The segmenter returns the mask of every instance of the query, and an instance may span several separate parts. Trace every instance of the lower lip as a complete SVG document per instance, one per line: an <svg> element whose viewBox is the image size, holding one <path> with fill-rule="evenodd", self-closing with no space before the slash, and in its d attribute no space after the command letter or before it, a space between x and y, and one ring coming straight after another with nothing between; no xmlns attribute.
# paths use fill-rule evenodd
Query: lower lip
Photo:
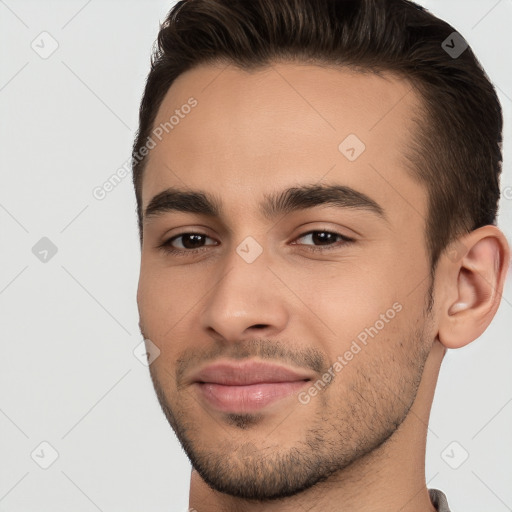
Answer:
<svg viewBox="0 0 512 512"><path fill-rule="evenodd" d="M260 383L249 385L226 385L210 383L196 383L202 395L210 405L224 412L250 412L259 410L275 402L300 391L309 381L299 381L264 383Z"/></svg>

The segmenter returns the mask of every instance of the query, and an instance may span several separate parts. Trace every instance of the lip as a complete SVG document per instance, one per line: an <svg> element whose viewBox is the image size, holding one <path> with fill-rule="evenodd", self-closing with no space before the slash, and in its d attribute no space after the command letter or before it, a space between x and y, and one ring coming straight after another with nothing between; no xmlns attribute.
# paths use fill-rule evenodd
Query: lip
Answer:
<svg viewBox="0 0 512 512"><path fill-rule="evenodd" d="M300 372L285 366L275 364L256 361L246 361L244 362L231 362L217 363L209 365L197 372L192 378L194 382L218 384L236 386L251 385L261 383L270 383L291 382L312 379L311 373Z"/></svg>
<svg viewBox="0 0 512 512"><path fill-rule="evenodd" d="M192 377L193 384L198 390L203 399L211 406L223 412L252 412L257 411L277 401L296 393L312 379L311 373L301 372L285 366L255 361L216 363L203 368Z"/></svg>

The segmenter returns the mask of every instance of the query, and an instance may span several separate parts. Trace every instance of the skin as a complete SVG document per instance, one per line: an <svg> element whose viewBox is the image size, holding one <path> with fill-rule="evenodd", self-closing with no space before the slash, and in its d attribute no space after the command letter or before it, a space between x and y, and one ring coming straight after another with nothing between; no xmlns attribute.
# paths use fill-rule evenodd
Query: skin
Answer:
<svg viewBox="0 0 512 512"><path fill-rule="evenodd" d="M510 257L508 243L498 227L485 226L459 238L457 256L442 254L435 273L432 311L426 309L431 278L425 235L428 190L410 175L404 155L421 101L407 81L388 74L356 73L350 70L281 62L248 74L230 65L202 65L181 75L170 88L158 112L155 126L165 121L193 95L199 104L151 150L143 181L142 202L144 210L155 196L170 187L212 193L223 206L219 217L172 211L144 218L138 302L142 334L161 349L149 370L162 408L193 463L189 506L200 512L233 511L433 511L425 481L425 454L428 420L439 370L446 348L462 347L482 334L498 308ZM307 405L300 403L296 393L253 414L237 415L221 412L203 401L191 383L192 374L212 361L268 360L310 373L314 382L350 348L352 341L397 302L402 308ZM304 184L345 185L364 193L381 206L385 219L366 209L321 205L269 219L260 213L259 204L268 194ZM173 240L182 255L169 254L157 246L178 234L204 233L203 252L187 255L184 237ZM337 148L348 134L354 134L366 144L366 150L352 163ZM235 250L250 235L264 251L249 264ZM308 235L311 231L337 233L355 240L349 244L335 236L328 246Z"/></svg>

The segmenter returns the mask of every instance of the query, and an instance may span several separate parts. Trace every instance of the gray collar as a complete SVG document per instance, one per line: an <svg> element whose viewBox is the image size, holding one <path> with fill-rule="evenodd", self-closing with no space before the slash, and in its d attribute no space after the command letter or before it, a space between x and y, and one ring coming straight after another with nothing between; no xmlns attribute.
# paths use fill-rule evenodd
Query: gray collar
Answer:
<svg viewBox="0 0 512 512"><path fill-rule="evenodd" d="M445 495L442 491L435 489L429 489L428 492L433 505L435 506L438 512L450 512L450 509L448 505L447 499Z"/></svg>

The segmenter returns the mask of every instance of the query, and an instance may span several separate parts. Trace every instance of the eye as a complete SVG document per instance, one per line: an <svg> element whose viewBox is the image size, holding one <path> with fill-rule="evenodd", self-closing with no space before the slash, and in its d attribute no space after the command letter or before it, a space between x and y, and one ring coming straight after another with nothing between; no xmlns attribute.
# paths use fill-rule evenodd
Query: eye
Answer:
<svg viewBox="0 0 512 512"><path fill-rule="evenodd" d="M354 239L345 236L339 233L321 230L314 230L316 231L311 231L300 236L297 240L309 240L314 243L318 243L320 245L312 245L304 244L308 250L315 252L320 252L338 248L341 246L354 242Z"/></svg>
<svg viewBox="0 0 512 512"><path fill-rule="evenodd" d="M214 246L219 245L219 243L203 233L192 232L176 235L163 242L158 248L163 250L166 254L171 254L179 256L193 255L208 250L208 246ZM312 245L305 243L299 243L293 242L292 245L302 245L306 247L306 250L314 252L323 252L338 248L356 241L353 239L345 236L339 233L323 230L315 230L303 234L295 240L308 240L319 245ZM215 243L205 244L206 240L212 240Z"/></svg>
<svg viewBox="0 0 512 512"><path fill-rule="evenodd" d="M171 254L192 254L204 251L207 246L203 245L206 239L214 240L204 234L200 233L182 233L171 238L163 242L159 247L165 252ZM219 245L216 241L215 243L209 245Z"/></svg>

